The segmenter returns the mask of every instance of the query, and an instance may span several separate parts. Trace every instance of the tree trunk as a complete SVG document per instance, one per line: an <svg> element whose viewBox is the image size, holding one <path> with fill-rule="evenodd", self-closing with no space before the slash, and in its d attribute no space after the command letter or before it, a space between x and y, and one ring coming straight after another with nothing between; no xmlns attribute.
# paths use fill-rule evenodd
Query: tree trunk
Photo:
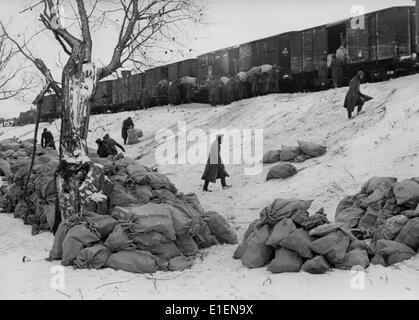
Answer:
<svg viewBox="0 0 419 320"><path fill-rule="evenodd" d="M92 163L87 155L87 145L86 141L87 137L92 99L95 92L98 80L98 71L93 63L87 63L79 65L73 61L71 59L63 71L63 99L62 118L60 144L60 156L61 160L59 169L56 178L59 206L61 213L61 218L65 220L74 215L80 215L83 202L83 195L86 185L84 182L92 167Z"/></svg>

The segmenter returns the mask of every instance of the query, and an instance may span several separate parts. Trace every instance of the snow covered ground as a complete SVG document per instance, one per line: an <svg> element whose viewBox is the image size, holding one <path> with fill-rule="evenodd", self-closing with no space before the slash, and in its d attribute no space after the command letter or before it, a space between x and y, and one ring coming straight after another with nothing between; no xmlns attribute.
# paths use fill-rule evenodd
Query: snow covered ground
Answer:
<svg viewBox="0 0 419 320"><path fill-rule="evenodd" d="M141 157L145 165L156 164L155 151L161 142L155 140L157 130L168 128L177 133L179 121L185 121L188 129L199 128L208 131L212 129L264 129L264 150L280 149L282 145L297 145L297 140L309 140L325 144L329 149L325 156L296 165L301 171L295 176L283 181L265 181L266 174L271 165L265 165L262 173L252 176L243 174L243 165L227 164L226 167L232 178L227 181L234 187L224 192L219 184L210 186L214 192L202 194L202 182L200 178L205 165L160 165L159 171L168 175L181 192L196 192L205 209L219 212L233 224L241 238L249 223L258 217L260 210L278 197L289 198L313 199L312 213L323 207L332 221L338 201L348 194L356 193L367 179L374 176L394 176L402 179L417 176L419 171L418 153L419 149L419 74L382 83L362 85L361 90L375 99L364 106L364 112L349 121L342 105L347 88L307 94L281 94L255 98L216 108L197 104L174 107L162 107L127 113L93 116L90 123L89 146L95 147L94 141L107 133L119 140L122 121L131 115L136 126L144 131L142 143L126 148L128 157ZM229 299L417 299L419 295L419 256L390 268L371 266L362 274L334 270L325 275L310 275L305 273L272 275L265 268L249 270L233 259L234 246L218 246L201 251L192 269L182 272L156 274L152 276L138 275L108 269L99 271L64 269L65 289L53 290L51 282L60 270L52 267L60 265L44 261L52 244L53 235L45 233L32 238L29 228L9 215L0 214L0 299L11 299ZM32 138L34 125L17 128L1 128L0 140L15 136L23 139ZM60 125L58 121L51 124L42 124L39 128L49 127L57 139ZM357 281L365 284L363 290L356 285Z"/></svg>

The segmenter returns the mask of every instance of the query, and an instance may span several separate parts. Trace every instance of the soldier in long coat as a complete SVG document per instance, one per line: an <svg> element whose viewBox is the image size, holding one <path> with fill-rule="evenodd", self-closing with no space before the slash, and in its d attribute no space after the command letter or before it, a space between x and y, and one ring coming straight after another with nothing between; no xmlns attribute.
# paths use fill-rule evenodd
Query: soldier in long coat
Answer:
<svg viewBox="0 0 419 320"><path fill-rule="evenodd" d="M261 75L257 74L254 74L252 78L251 84L251 88L252 96L255 97L260 96L262 92L261 93L261 88L262 82Z"/></svg>
<svg viewBox="0 0 419 320"><path fill-rule="evenodd" d="M179 89L180 85L178 81L179 80L176 80L172 82L169 87L169 103L173 105L179 105L181 102L180 90Z"/></svg>
<svg viewBox="0 0 419 320"><path fill-rule="evenodd" d="M217 81L213 78L211 79L210 79L208 84L209 94L209 101L212 107L213 106L217 106L219 103L219 92L218 85Z"/></svg>
<svg viewBox="0 0 419 320"><path fill-rule="evenodd" d="M225 104L230 104L234 101L235 89L235 85L234 80L230 77L229 76L229 80L226 85L224 90L225 96L224 100Z"/></svg>
<svg viewBox="0 0 419 320"><path fill-rule="evenodd" d="M248 97L248 90L247 83L246 81L242 81L239 76L236 77L237 95L237 100L247 99Z"/></svg>
<svg viewBox="0 0 419 320"><path fill-rule="evenodd" d="M210 182L212 183L216 183L216 180L221 179L222 189L228 189L232 187L226 184L226 178L230 176L225 169L225 167L222 162L220 153L221 151L221 147L223 135L217 135L216 140L212 143L209 156L203 175L201 179L205 181L203 189L204 192L212 192L208 188Z"/></svg>
<svg viewBox="0 0 419 320"><path fill-rule="evenodd" d="M123 121L122 130L122 136L124 143L125 146L127 141L128 135L128 130L132 128L134 128L134 124L132 118L130 117Z"/></svg>
<svg viewBox="0 0 419 320"><path fill-rule="evenodd" d="M266 89L268 94L275 93L279 93L279 71L276 66L270 71L269 72L267 78Z"/></svg>
<svg viewBox="0 0 419 320"><path fill-rule="evenodd" d="M321 88L325 88L327 83L328 75L328 69L327 65L326 56L324 55L322 55L319 65L318 75Z"/></svg>
<svg viewBox="0 0 419 320"><path fill-rule="evenodd" d="M358 115L362 110L364 103L372 99L372 97L365 95L360 92L360 87L361 81L364 76L364 71L358 71L356 76L351 79L349 86L349 90L345 98L344 106L347 110L348 114L348 118L351 119L352 117L352 113L356 107L358 107L357 111Z"/></svg>
<svg viewBox="0 0 419 320"><path fill-rule="evenodd" d="M343 67L341 63L337 58L335 54L333 54L332 57L331 65L332 73L332 78L334 87L337 88L341 86L342 85L343 73Z"/></svg>

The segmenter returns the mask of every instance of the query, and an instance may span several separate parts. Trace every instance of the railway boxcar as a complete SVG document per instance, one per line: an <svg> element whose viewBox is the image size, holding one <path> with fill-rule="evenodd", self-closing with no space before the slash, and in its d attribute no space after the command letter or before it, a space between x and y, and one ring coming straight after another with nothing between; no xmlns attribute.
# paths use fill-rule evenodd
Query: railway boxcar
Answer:
<svg viewBox="0 0 419 320"><path fill-rule="evenodd" d="M112 104L113 95L112 93L113 87L112 83L113 83L112 79L107 81L102 81L98 83L97 87L96 92L93 99L93 105L91 113L94 114L98 114L106 112L106 109L110 107Z"/></svg>
<svg viewBox="0 0 419 320"><path fill-rule="evenodd" d="M186 60L174 63L168 65L168 81L172 81L181 77L186 76L194 77L198 77L199 72L198 71L198 59L189 59L187 60Z"/></svg>
<svg viewBox="0 0 419 320"><path fill-rule="evenodd" d="M47 121L60 117L60 104L58 98L55 94L50 94L52 95L47 95L43 98L42 102L41 121Z"/></svg>
<svg viewBox="0 0 419 320"><path fill-rule="evenodd" d="M369 73L374 73L379 68L395 66L400 56L411 55L414 49L414 27L415 23L414 14L414 7L408 6L404 7L393 7L321 26L311 28L293 33L291 37L291 72L299 82L309 79L314 79L322 55L335 53L341 44L341 33L346 41L348 72L348 77L358 68L362 68ZM310 89L310 84L305 82L305 87Z"/></svg>
<svg viewBox="0 0 419 320"><path fill-rule="evenodd" d="M153 87L158 85L159 81L163 80L167 80L169 75L168 72L168 66L166 65L167 66L162 66L153 68L145 71L145 75L144 79L145 83L145 87L151 90Z"/></svg>
<svg viewBox="0 0 419 320"><path fill-rule="evenodd" d="M369 13L362 17L363 21L359 24L362 28L352 28L353 19L349 19L345 21L347 33L347 45L350 64L389 60L405 55L410 55L412 52L412 45L414 42L414 33L411 22L414 21L414 7L395 7Z"/></svg>
<svg viewBox="0 0 419 320"><path fill-rule="evenodd" d="M239 46L239 71L242 72L246 72L252 68L252 50L251 43L246 43Z"/></svg>
<svg viewBox="0 0 419 320"><path fill-rule="evenodd" d="M245 60L240 64L243 68L242 71L248 71L252 67L264 65L264 64L277 65L280 69L281 74L290 74L291 70L290 49L290 43L293 32L290 32L281 34L266 38L251 42L250 45L250 60L247 51L249 47L248 44L244 45L246 47L242 50L245 54L243 58ZM249 60L251 61L249 69Z"/></svg>
<svg viewBox="0 0 419 320"><path fill-rule="evenodd" d="M131 104L135 106L139 106L141 99L141 92L145 84L144 79L145 76L144 73L137 73L139 74L130 75L128 79L129 100Z"/></svg>
<svg viewBox="0 0 419 320"><path fill-rule="evenodd" d="M239 71L239 45L215 51L198 56L198 67L199 69L198 76L201 82L205 82L209 76L221 77L224 76L232 76L236 75Z"/></svg>
<svg viewBox="0 0 419 320"><path fill-rule="evenodd" d="M212 75L213 56L212 53L207 53L202 55L198 56L198 77L201 83L205 83L210 75Z"/></svg>

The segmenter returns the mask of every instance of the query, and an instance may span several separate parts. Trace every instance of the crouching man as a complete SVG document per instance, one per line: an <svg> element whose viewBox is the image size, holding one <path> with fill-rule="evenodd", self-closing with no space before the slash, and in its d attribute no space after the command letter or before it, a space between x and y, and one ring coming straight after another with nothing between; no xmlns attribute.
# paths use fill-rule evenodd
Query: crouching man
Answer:
<svg viewBox="0 0 419 320"><path fill-rule="evenodd" d="M345 98L344 106L347 110L348 114L348 118L351 119L352 117L352 113L357 106L357 114L359 114L362 110L364 103L374 98L363 94L360 91L360 87L361 81L364 77L364 71L358 71L357 75L351 79L348 92Z"/></svg>

